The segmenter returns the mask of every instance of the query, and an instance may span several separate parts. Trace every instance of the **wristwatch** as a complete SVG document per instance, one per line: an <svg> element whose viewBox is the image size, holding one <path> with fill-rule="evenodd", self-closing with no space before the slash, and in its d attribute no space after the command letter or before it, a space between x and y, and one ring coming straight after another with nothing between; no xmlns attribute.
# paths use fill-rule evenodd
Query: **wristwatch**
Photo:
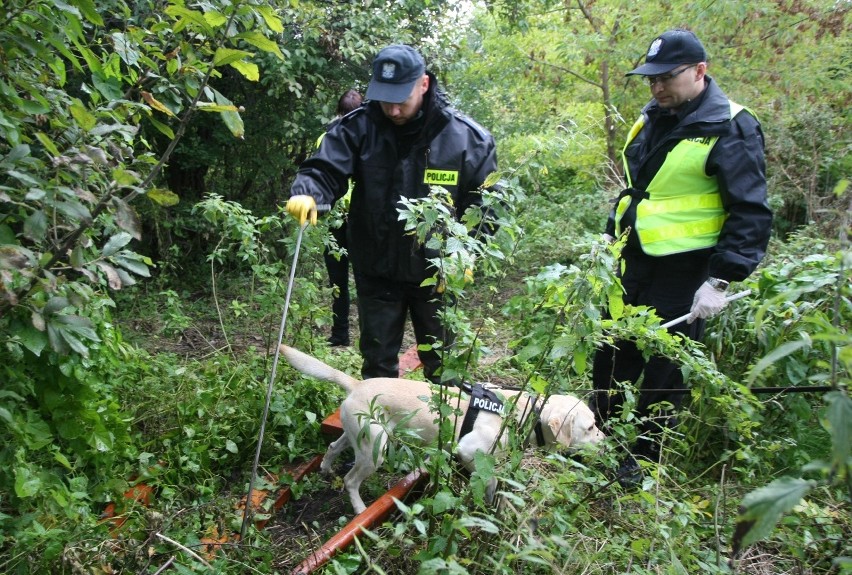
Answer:
<svg viewBox="0 0 852 575"><path fill-rule="evenodd" d="M728 287L730 282L717 278L709 277L706 281L709 285L719 291L724 292Z"/></svg>

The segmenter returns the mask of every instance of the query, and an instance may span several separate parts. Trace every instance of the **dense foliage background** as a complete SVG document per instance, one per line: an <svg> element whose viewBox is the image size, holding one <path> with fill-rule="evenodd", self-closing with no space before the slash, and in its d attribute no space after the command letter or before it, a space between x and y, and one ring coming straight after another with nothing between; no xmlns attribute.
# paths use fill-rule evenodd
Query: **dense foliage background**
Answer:
<svg viewBox="0 0 852 575"><path fill-rule="evenodd" d="M362 546L339 558L329 572L514 573L849 573L850 567L851 336L850 251L850 4L844 1L662 2L535 0L456 2L438 0L182 2L103 0L6 0L0 10L0 571L7 573L153 573L164 567L183 572L286 572L307 552L302 543L283 550L259 529L238 540L241 513L233 508L248 482L296 238L295 224L279 212L296 168L312 149L343 90L365 88L375 50L393 41L417 45L456 105L492 131L498 142L504 190L501 232L485 246L466 242L463 230L434 238L444 255L443 278L460 303L448 317L461 337L453 368L469 376L541 392L588 390L587 361L602 338L624 335L681 361L694 387L688 414L637 493L625 493L609 480L615 451L568 459L482 458L480 470L500 475L507 503L497 510L483 504L481 483L460 481L440 451L431 453L432 484L425 495ZM618 247L606 248L597 240L610 200L621 187L618 153L627 128L649 96L645 85L625 78L656 34L677 25L693 29L709 49L710 73L733 99L753 109L764 126L775 233L767 260L744 286L754 293L711 322L703 345L684 344L658 332L653 314L628 308L615 322L600 322L600 308L619 293L613 269ZM318 422L340 401L340 391L279 369L261 455L262 469L272 470L324 450ZM354 374L360 362L353 350L330 353L326 346L330 295L321 261L325 226L306 231L288 321L286 341ZM428 202L407 209L413 231L422 233L442 207ZM637 431L628 412L609 442L629 442ZM752 389L789 386L831 389L821 393L752 393ZM456 261L477 255L476 283L468 286ZM200 540L229 536L232 546L208 557ZM403 469L423 461L403 448L391 461ZM295 494L310 497L310 481Z"/></svg>

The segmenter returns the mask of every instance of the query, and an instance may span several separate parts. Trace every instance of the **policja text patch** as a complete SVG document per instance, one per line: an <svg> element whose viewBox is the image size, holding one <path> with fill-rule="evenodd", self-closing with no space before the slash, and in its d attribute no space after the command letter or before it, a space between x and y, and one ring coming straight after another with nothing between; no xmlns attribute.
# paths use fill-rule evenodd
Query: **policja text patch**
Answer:
<svg viewBox="0 0 852 575"><path fill-rule="evenodd" d="M457 171L426 169L424 177L424 183L432 185L458 185L458 171Z"/></svg>
<svg viewBox="0 0 852 575"><path fill-rule="evenodd" d="M498 415L502 417L504 412L504 404L494 391L486 388L481 384L476 383L468 390L471 396L469 406L464 418L460 432L459 438L463 437L472 430L477 417L480 411L487 411Z"/></svg>

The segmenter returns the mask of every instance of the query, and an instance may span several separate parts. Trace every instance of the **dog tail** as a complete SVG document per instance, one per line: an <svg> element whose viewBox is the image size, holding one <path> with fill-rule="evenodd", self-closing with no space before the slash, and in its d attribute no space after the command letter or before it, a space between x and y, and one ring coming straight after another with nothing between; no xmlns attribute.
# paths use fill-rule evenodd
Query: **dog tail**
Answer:
<svg viewBox="0 0 852 575"><path fill-rule="evenodd" d="M291 366L301 373L318 379L335 383L348 392L352 390L357 384L358 380L328 365L313 357L283 344L279 346L279 350Z"/></svg>

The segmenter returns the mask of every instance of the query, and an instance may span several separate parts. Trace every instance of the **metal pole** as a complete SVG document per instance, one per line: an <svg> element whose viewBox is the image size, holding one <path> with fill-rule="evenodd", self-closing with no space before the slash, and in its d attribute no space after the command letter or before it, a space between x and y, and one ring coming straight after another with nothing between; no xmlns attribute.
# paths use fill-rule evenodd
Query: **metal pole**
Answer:
<svg viewBox="0 0 852 575"><path fill-rule="evenodd" d="M283 339L298 259L303 233L308 224L307 220L299 228L287 289L284 308L281 320L277 343L275 347L273 362L268 384L266 397L255 455L245 505L243 519L240 532L241 540L244 540L248 523L253 513L250 509L252 505L252 495L254 488L265 429L279 358L279 348Z"/></svg>

